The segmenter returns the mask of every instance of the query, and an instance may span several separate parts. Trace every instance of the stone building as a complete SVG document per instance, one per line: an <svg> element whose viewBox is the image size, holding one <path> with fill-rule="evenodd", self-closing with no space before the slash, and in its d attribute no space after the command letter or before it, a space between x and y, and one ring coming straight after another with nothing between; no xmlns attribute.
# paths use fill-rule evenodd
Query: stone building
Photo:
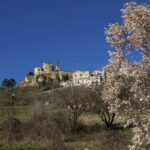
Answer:
<svg viewBox="0 0 150 150"><path fill-rule="evenodd" d="M43 74L43 69L39 67L36 67L34 70L34 74L35 76L39 76L39 75Z"/></svg>
<svg viewBox="0 0 150 150"><path fill-rule="evenodd" d="M66 79L71 80L72 78L72 73L70 72L62 71L59 64L58 63L55 67L53 64L46 63L45 64L44 62L42 67L38 67L34 68L34 72L33 74L35 75L28 76L28 75L26 76L24 81L20 84L23 86L37 85L39 83L46 81L46 79L58 80L60 82L64 81L64 79ZM66 78L67 77L69 78Z"/></svg>
<svg viewBox="0 0 150 150"><path fill-rule="evenodd" d="M83 71L69 72L61 70L60 66L58 63L56 66L52 64L47 63L43 63L43 65L42 67L38 67L34 68L34 72L27 75L25 79L21 84L21 86L38 86L38 82L39 83L45 82L50 80L48 79L55 81L53 80L57 80L61 86L65 86L63 87L69 86L73 86L86 85L84 86L99 85L102 81L102 80L104 77L104 73L101 71L97 70L91 73L90 71Z"/></svg>
<svg viewBox="0 0 150 150"><path fill-rule="evenodd" d="M73 73L73 78L72 82L74 86L81 85L89 86L92 85L97 85L101 83L102 81L102 72L100 71L95 71L92 73L91 73L88 71L83 71L85 72L79 71L77 71Z"/></svg>
<svg viewBox="0 0 150 150"><path fill-rule="evenodd" d="M75 80L81 78L86 78L90 77L90 72L88 71L83 71L85 72L79 71L77 71L73 73L73 80Z"/></svg>
<svg viewBox="0 0 150 150"><path fill-rule="evenodd" d="M43 63L43 69L42 67L44 74L49 74L55 70L53 64Z"/></svg>

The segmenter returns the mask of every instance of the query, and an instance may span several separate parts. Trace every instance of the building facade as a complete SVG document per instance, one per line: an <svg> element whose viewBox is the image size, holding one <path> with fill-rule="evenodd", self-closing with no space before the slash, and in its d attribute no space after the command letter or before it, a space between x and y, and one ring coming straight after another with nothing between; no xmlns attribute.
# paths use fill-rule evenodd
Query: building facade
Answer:
<svg viewBox="0 0 150 150"><path fill-rule="evenodd" d="M44 82L48 79L56 80L59 81L60 85L64 87L71 86L78 86L83 85L85 86L98 85L102 82L103 76L104 73L102 71L98 70L95 71L91 73L90 71L80 71L70 72L64 71L60 69L60 65L57 64L55 67L53 64L45 63L43 63L43 65L42 67L38 67L34 68L34 72L33 75L29 76L29 74L21 84L25 86L37 86L38 84L39 83Z"/></svg>
<svg viewBox="0 0 150 150"><path fill-rule="evenodd" d="M74 86L83 85L88 86L95 85L99 85L102 81L102 72L100 71L95 71L92 73L91 73L88 71L83 71L85 72L79 71L77 71L73 73L73 78L72 83Z"/></svg>

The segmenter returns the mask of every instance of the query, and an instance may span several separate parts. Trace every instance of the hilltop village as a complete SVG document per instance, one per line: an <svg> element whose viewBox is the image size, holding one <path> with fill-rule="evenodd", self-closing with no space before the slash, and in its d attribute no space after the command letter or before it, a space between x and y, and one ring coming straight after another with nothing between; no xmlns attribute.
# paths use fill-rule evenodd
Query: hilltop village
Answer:
<svg viewBox="0 0 150 150"><path fill-rule="evenodd" d="M24 81L21 84L21 86L25 87L30 86L36 86L43 83L47 83L51 81L55 81L55 83L59 84L59 85L64 87L71 86L85 85L86 86L97 85L101 83L104 74L103 72L98 70L93 72L87 71L81 71L69 72L61 70L61 68L59 64L55 65L47 63L43 63L43 66L41 67L36 67L33 72L29 72L26 76Z"/></svg>

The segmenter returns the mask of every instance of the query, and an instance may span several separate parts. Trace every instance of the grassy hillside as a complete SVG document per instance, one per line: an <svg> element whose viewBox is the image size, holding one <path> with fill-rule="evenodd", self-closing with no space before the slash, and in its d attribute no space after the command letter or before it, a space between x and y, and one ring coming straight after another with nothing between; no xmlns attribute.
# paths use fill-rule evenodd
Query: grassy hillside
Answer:
<svg viewBox="0 0 150 150"><path fill-rule="evenodd" d="M89 113L82 113L78 120L78 128L77 132L72 132L69 130L70 126L67 119L67 114L65 110L59 107L57 107L55 99L52 99L50 94L35 88L18 88L11 91L7 91L1 90L0 93L0 143L0 150L120 150L127 150L127 146L130 140L131 134L132 134L130 128L124 129L120 128L112 129L107 129L99 116L95 114Z"/></svg>

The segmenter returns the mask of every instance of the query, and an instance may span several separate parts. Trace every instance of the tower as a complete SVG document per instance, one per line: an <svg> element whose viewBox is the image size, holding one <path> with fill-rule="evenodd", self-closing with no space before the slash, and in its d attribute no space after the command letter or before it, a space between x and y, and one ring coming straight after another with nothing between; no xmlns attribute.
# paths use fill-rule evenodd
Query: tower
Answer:
<svg viewBox="0 0 150 150"><path fill-rule="evenodd" d="M60 65L58 61L57 64L55 68L56 71L60 71L61 70L60 67Z"/></svg>
<svg viewBox="0 0 150 150"><path fill-rule="evenodd" d="M43 70L45 74L50 74L53 70L54 72L54 68L53 64L43 63Z"/></svg>

